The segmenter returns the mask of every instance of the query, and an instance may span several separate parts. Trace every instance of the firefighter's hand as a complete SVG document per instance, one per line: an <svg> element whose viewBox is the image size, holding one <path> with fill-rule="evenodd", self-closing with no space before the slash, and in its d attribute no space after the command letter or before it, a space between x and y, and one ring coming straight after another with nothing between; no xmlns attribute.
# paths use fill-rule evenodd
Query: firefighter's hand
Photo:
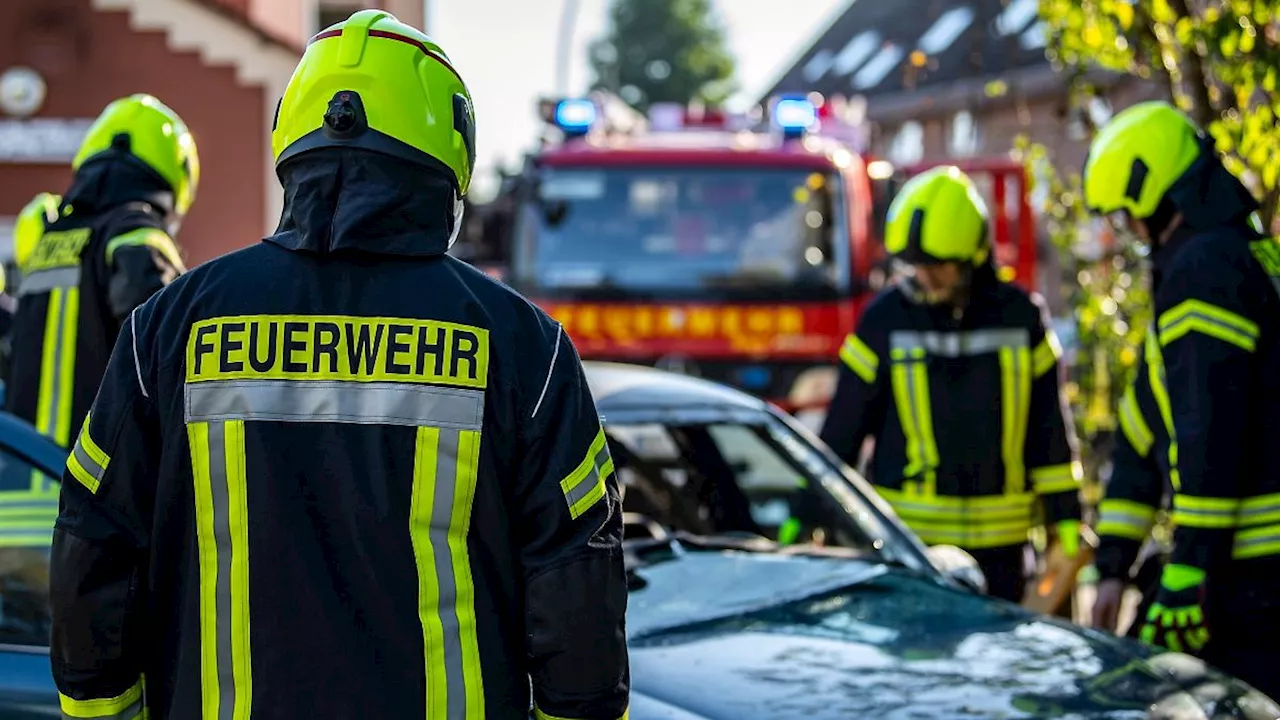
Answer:
<svg viewBox="0 0 1280 720"><path fill-rule="evenodd" d="M1115 633L1117 626L1119 613L1125 589L1125 581L1115 578L1102 579L1097 585L1096 598L1093 606L1092 617L1092 625L1096 628Z"/></svg>
<svg viewBox="0 0 1280 720"><path fill-rule="evenodd" d="M1062 520L1055 524L1054 539L1062 549L1063 556L1069 559L1074 559L1079 555L1081 535L1080 530L1081 524L1079 520Z"/></svg>
<svg viewBox="0 0 1280 720"><path fill-rule="evenodd" d="M1145 643L1162 646L1176 652L1199 652L1209 640L1210 634L1205 622L1204 607L1205 571L1186 565L1170 564L1164 568L1160 589L1140 633L1140 639Z"/></svg>

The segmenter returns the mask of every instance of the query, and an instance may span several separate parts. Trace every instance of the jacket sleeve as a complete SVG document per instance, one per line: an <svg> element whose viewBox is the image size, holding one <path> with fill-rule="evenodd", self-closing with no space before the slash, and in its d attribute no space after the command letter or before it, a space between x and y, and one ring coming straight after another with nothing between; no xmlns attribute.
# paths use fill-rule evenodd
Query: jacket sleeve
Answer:
<svg viewBox="0 0 1280 720"><path fill-rule="evenodd" d="M1242 459L1252 451L1244 443L1253 402L1254 355L1261 330L1245 269L1213 257L1204 257L1171 269L1156 299L1158 349L1150 350L1164 365L1166 376L1164 386L1173 390L1165 397L1172 426L1171 473L1174 489L1175 547L1171 562L1212 572L1230 561L1237 515L1241 502Z"/></svg>
<svg viewBox="0 0 1280 720"><path fill-rule="evenodd" d="M623 527L620 496L607 441L575 348L558 324L544 321L540 342L546 353L529 352L529 365L539 369L533 400L522 411L521 453L517 498L521 559L525 576L527 618L526 641L537 718L611 720L624 717L628 709L629 671L624 622L628 591L621 546Z"/></svg>
<svg viewBox="0 0 1280 720"><path fill-rule="evenodd" d="M1137 558L1142 543L1150 532L1163 495L1164 483L1160 466L1155 457L1154 434L1137 401L1135 387L1146 374L1140 372L1139 379L1129 386L1119 404L1118 411L1120 430L1116 435L1116 446L1112 460L1112 469L1104 497L1100 504L1097 531L1099 542L1095 563L1103 579L1128 579L1130 570Z"/></svg>
<svg viewBox="0 0 1280 720"><path fill-rule="evenodd" d="M148 556L149 520L154 504L159 438L157 410L141 385L143 375L135 356L134 318L129 318L119 337L97 397L71 451L63 477L59 516L55 525L50 564L52 631L50 654L54 680L59 691L63 717L86 718L133 718L143 716L143 677L142 638L146 633L141 597Z"/></svg>
<svg viewBox="0 0 1280 720"><path fill-rule="evenodd" d="M1078 520L1081 515L1079 495L1082 467L1077 458L1071 417L1060 383L1062 350L1059 342L1049 325L1045 308L1037 299L1040 317L1030 333L1032 342L1030 396L1024 446L1024 456L1031 488L1042 501L1046 525L1065 520Z"/></svg>
<svg viewBox="0 0 1280 720"><path fill-rule="evenodd" d="M108 241L105 251L105 259L108 270L108 304L116 319L122 322L133 310L175 279L184 269L177 246L167 233L155 227L141 227L119 234Z"/></svg>
<svg viewBox="0 0 1280 720"><path fill-rule="evenodd" d="M888 344L885 334L879 330L872 305L864 315L858 329L846 338L839 354L837 386L819 437L848 465L856 468L865 439L875 436L883 422L888 396L886 388L889 369Z"/></svg>

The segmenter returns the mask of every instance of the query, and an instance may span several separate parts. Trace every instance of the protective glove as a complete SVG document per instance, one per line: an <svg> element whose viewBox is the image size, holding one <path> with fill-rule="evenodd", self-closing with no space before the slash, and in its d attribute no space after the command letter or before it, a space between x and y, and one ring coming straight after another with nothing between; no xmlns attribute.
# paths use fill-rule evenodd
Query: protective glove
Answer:
<svg viewBox="0 0 1280 720"><path fill-rule="evenodd" d="M1077 558L1080 548L1080 528L1081 524L1079 520L1061 520L1056 525L1057 540L1065 557L1071 559Z"/></svg>
<svg viewBox="0 0 1280 720"><path fill-rule="evenodd" d="M1140 639L1147 644L1161 645L1175 652L1196 652L1202 649L1209 640L1209 630L1205 623L1204 603L1205 589L1205 571L1187 565L1169 564L1164 569L1161 580L1161 586L1140 633Z"/></svg>

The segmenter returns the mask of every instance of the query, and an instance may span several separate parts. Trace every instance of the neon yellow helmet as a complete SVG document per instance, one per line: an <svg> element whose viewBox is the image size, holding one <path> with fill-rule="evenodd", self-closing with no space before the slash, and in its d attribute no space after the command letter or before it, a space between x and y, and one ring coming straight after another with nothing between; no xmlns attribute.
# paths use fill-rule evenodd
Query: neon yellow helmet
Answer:
<svg viewBox="0 0 1280 720"><path fill-rule="evenodd" d="M978 266L986 261L990 253L990 245L987 236L988 213L986 205L971 179L954 165L930 169L906 182L889 207L885 232L885 245L887 252L897 259L910 264L935 264L954 261Z"/></svg>
<svg viewBox="0 0 1280 720"><path fill-rule="evenodd" d="M21 211L16 219L13 232L14 238L14 260L20 271L24 269L45 231L47 224L54 222L59 216L60 195L43 192L33 198Z"/></svg>
<svg viewBox="0 0 1280 720"><path fill-rule="evenodd" d="M199 180L200 168L195 141L182 119L171 109L149 94L136 94L110 103L91 126L72 164L73 171L77 171L86 163L112 152L126 154L138 160L167 183L174 193L175 211L180 216L185 215L194 200Z"/></svg>
<svg viewBox="0 0 1280 720"><path fill-rule="evenodd" d="M1196 127L1188 117L1167 102L1151 101L1135 105L1119 113L1097 134L1091 145L1084 173L1084 191L1086 207L1095 214L1108 215L1123 211L1135 219L1144 220L1154 215L1171 187L1184 175L1201 154L1200 136Z"/></svg>
<svg viewBox="0 0 1280 720"><path fill-rule="evenodd" d="M475 120L470 92L443 50L426 35L380 10L363 10L311 38L279 104L271 140L276 166L305 152L328 147L351 147L377 152L438 169L455 182L459 200L468 193L475 162Z"/></svg>

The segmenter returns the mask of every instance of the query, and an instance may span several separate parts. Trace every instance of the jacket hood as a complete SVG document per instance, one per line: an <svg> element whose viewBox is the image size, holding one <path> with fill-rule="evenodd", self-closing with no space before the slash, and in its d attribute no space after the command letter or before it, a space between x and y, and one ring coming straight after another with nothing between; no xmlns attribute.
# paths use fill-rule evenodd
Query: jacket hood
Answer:
<svg viewBox="0 0 1280 720"><path fill-rule="evenodd" d="M144 202L150 205L166 219L174 219L174 197L170 186L151 170L128 158L106 156L85 163L76 173L69 188L63 197L61 204L73 206L77 214L98 214L129 203Z"/></svg>
<svg viewBox="0 0 1280 720"><path fill-rule="evenodd" d="M1250 214L1259 208L1259 203L1237 177L1224 167L1211 139L1201 140L1201 155L1168 192L1169 199L1183 216L1183 225L1193 231L1218 228L1224 225L1246 225Z"/></svg>
<svg viewBox="0 0 1280 720"><path fill-rule="evenodd" d="M404 161L364 151L347 149L324 149L286 161L277 171L285 193L284 211L277 232L264 240L292 251L319 254L351 251L383 255L428 256L444 255L449 248L456 196L452 183L438 173Z"/></svg>

